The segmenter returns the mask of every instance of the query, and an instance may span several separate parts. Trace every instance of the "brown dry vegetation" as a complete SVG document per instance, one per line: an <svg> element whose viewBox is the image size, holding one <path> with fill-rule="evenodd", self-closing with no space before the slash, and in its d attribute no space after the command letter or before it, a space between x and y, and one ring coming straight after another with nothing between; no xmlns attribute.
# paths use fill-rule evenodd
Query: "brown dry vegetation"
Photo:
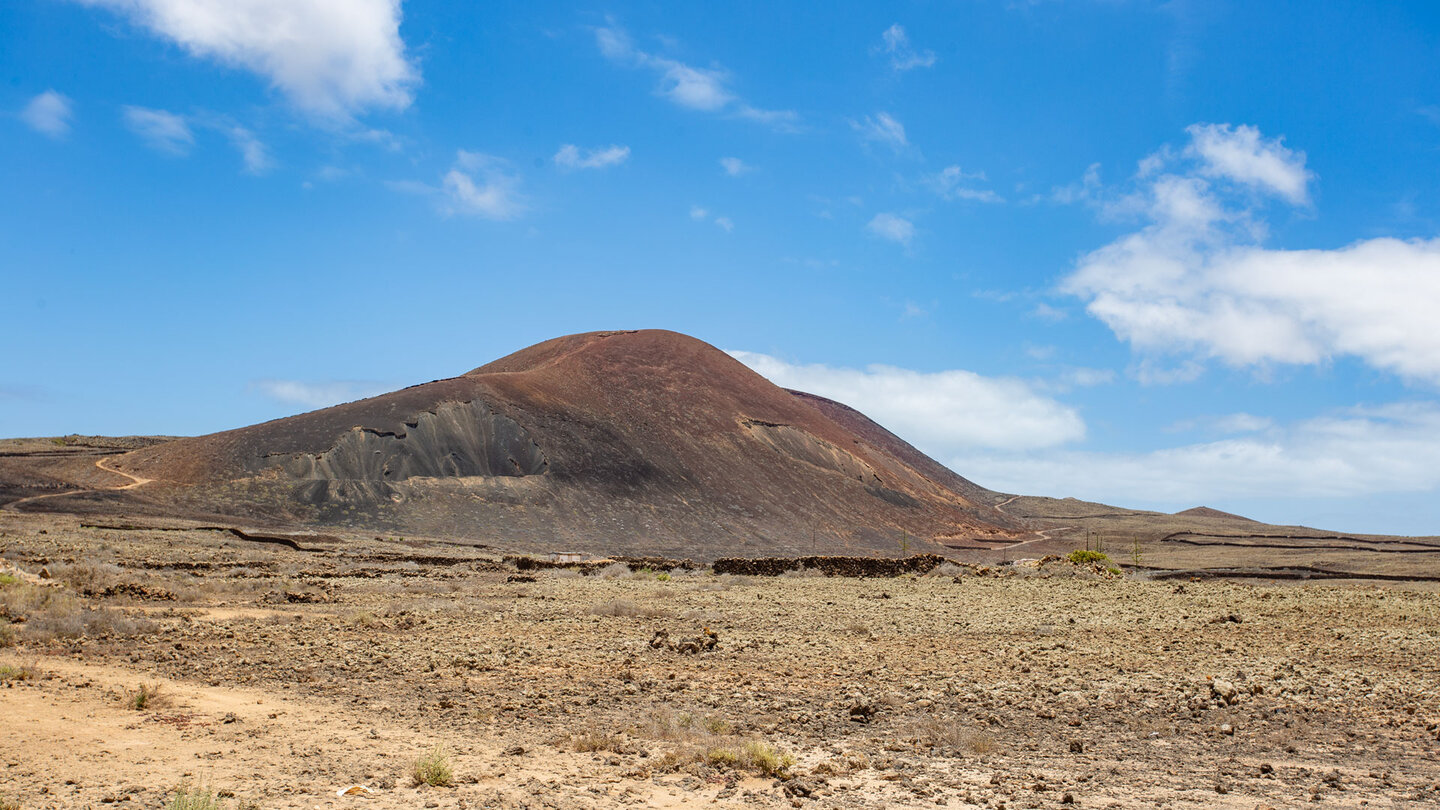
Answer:
<svg viewBox="0 0 1440 810"><path fill-rule="evenodd" d="M605 575L534 571L535 582L506 582L510 572L475 549L353 537L317 553L243 541L219 532L85 529L68 516L0 514L0 557L13 568L0 582L0 600L13 644L0 650L0 758L6 763L0 797L22 808L161 806L205 788L223 808L711 806L760 807L1059 807L1154 807L1423 806L1440 801L1440 604L1433 585L1138 581L1053 564L1044 575L985 576L960 567L941 575L887 579ZM659 629L678 641L709 627L719 646L690 655L649 643ZM354 783L371 788L371 798L335 797ZM164 699L133 707L141 688ZM438 752L450 772L422 766Z"/></svg>

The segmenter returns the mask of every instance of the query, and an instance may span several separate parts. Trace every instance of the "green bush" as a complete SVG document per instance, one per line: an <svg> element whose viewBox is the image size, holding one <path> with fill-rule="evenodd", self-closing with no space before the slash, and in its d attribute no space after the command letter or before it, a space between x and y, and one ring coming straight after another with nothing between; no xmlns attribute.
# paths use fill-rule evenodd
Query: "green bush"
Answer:
<svg viewBox="0 0 1440 810"><path fill-rule="evenodd" d="M1071 552L1067 558L1070 562L1077 565L1092 564L1109 564L1110 558L1102 552L1077 549Z"/></svg>

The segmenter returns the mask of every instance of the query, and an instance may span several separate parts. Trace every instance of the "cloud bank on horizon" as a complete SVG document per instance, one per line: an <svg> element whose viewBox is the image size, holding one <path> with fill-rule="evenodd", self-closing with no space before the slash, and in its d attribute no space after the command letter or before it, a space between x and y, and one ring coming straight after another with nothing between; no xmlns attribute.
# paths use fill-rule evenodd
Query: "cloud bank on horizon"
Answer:
<svg viewBox="0 0 1440 810"><path fill-rule="evenodd" d="M1202 503L1303 523L1316 498L1336 502L1308 521L1361 530L1369 502L1404 503L1391 529L1440 531L1440 70L1409 42L1440 34L1422 3L1376 17L1362 3L1315 10L1304 47L1284 35L1298 24L1274 9L1241 15L1220 3L1204 26L1167 4L969 4L964 9L870 10L807 28L800 13L743 18L621 4L604 15L395 0L74 0L0 12L0 59L22 78L4 103L8 261L97 296L61 313L38 275L17 280L18 326L50 339L34 360L0 373L0 417L20 432L170 432L159 422L91 425L54 376L98 374L81 346L106 345L95 328L101 305L146 313L126 333L150 370L113 390L146 402L145 381L227 360L187 389L151 385L215 415L195 432L322 406L374 390L371 384L334 381L440 376L562 332L662 324L722 346L776 383L850 404L978 483L1004 490L1176 509ZM195 337L217 328L250 335L245 347ZM1122 24L1132 48L1096 51Z"/></svg>

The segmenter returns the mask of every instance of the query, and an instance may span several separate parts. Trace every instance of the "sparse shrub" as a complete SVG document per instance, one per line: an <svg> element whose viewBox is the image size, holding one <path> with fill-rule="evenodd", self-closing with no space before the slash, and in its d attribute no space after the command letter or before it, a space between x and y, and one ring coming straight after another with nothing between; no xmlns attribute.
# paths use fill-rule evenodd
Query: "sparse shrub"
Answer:
<svg viewBox="0 0 1440 810"><path fill-rule="evenodd" d="M765 777L788 778L790 769L795 765L795 758L790 754L759 740L750 740L740 747L724 745L709 747L692 758L717 768L755 773ZM675 765L680 766L682 757L676 757Z"/></svg>
<svg viewBox="0 0 1440 810"><path fill-rule="evenodd" d="M372 629L385 626L384 624L374 613L367 611L363 611L353 614L350 618L350 622L352 626L362 629Z"/></svg>
<svg viewBox="0 0 1440 810"><path fill-rule="evenodd" d="M667 582L671 580L671 574L667 572L660 572L655 575L655 577L658 581Z"/></svg>
<svg viewBox="0 0 1440 810"><path fill-rule="evenodd" d="M702 725L706 731L711 734L723 736L730 735L733 731L733 726L723 718L717 717L712 715L708 715L702 719Z"/></svg>
<svg viewBox="0 0 1440 810"><path fill-rule="evenodd" d="M968 573L967 569L950 562L945 562L927 572L926 576L952 578L956 576L962 576Z"/></svg>
<svg viewBox="0 0 1440 810"><path fill-rule="evenodd" d="M18 582L0 589L0 619L24 620L26 637L38 640L49 640L55 638L75 638L83 635L96 636L134 636L154 631L154 623L144 619L134 619L110 608L90 609L75 595L64 589Z"/></svg>
<svg viewBox="0 0 1440 810"><path fill-rule="evenodd" d="M36 676L33 667L23 665L17 666L16 665L0 665L0 683L9 683L15 681L21 681L33 679Z"/></svg>
<svg viewBox="0 0 1440 810"><path fill-rule="evenodd" d="M740 763L740 753L733 748L717 747L705 752L703 759L706 763L719 768L736 768Z"/></svg>
<svg viewBox="0 0 1440 810"><path fill-rule="evenodd" d="M1077 565L1098 564L1109 564L1110 558L1102 552L1078 549L1071 552L1067 555L1067 559L1073 564Z"/></svg>
<svg viewBox="0 0 1440 810"><path fill-rule="evenodd" d="M927 717L917 721L910 730L917 743L928 748L954 752L967 752L977 755L984 755L994 750L996 746L994 738L984 731L969 728L953 718Z"/></svg>
<svg viewBox="0 0 1440 810"><path fill-rule="evenodd" d="M163 693L162 685L156 683L139 685L134 691L127 693L125 703L127 707L139 711L156 708L168 703L168 696Z"/></svg>
<svg viewBox="0 0 1440 810"><path fill-rule="evenodd" d="M822 578L826 576L822 570L803 566L802 567L790 569L784 572L783 577L792 579L797 578Z"/></svg>
<svg viewBox="0 0 1440 810"><path fill-rule="evenodd" d="M624 746L620 736L594 727L590 727L579 732L570 734L562 739L574 751L582 753L605 752L613 752L620 751Z"/></svg>
<svg viewBox="0 0 1440 810"><path fill-rule="evenodd" d="M12 800L6 797L0 797L0 810L22 810L22 805L17 801Z"/></svg>
<svg viewBox="0 0 1440 810"><path fill-rule="evenodd" d="M87 595L102 592L107 587L118 584L124 579L124 573L120 567L110 563L89 560L72 564L56 566L53 570L55 579L71 585L76 591Z"/></svg>
<svg viewBox="0 0 1440 810"><path fill-rule="evenodd" d="M746 744L744 751L749 767L764 776L783 778L787 775L790 768L795 765L795 757L762 741L755 740Z"/></svg>
<svg viewBox="0 0 1440 810"><path fill-rule="evenodd" d="M631 572L628 566L623 563L617 562L609 565L595 572L594 576L603 579L616 579L629 576Z"/></svg>
<svg viewBox="0 0 1440 810"><path fill-rule="evenodd" d="M443 745L438 745L414 761L412 769L412 775L413 783L417 786L421 784L440 787L453 785L453 774L448 751Z"/></svg>
<svg viewBox="0 0 1440 810"><path fill-rule="evenodd" d="M0 619L0 648L5 648L14 646L17 642L17 633L7 619Z"/></svg>
<svg viewBox="0 0 1440 810"><path fill-rule="evenodd" d="M0 586L13 585L19 583L20 579L12 574L5 572L0 572Z"/></svg>
<svg viewBox="0 0 1440 810"><path fill-rule="evenodd" d="M869 638L872 634L868 626L863 623L858 621L854 621L846 625L843 632L862 637Z"/></svg>
<svg viewBox="0 0 1440 810"><path fill-rule="evenodd" d="M221 810L222 803L213 789L203 786L192 787L181 784L168 806L168 810Z"/></svg>
<svg viewBox="0 0 1440 810"><path fill-rule="evenodd" d="M825 776L847 776L855 772L871 768L869 758L862 752L852 751L843 753L831 759L824 760L815 766L814 773Z"/></svg>
<svg viewBox="0 0 1440 810"><path fill-rule="evenodd" d="M617 599L592 607L590 612L594 615L650 619L665 617L671 615L669 611L635 603L629 600Z"/></svg>

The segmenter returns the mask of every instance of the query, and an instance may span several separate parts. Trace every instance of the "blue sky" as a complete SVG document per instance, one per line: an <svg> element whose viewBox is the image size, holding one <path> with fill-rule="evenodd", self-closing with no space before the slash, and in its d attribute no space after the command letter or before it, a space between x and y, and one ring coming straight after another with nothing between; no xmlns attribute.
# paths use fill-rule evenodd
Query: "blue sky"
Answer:
<svg viewBox="0 0 1440 810"><path fill-rule="evenodd" d="M905 4L467 4L382 0L39 0L0 8L0 274L10 350L0 364L0 435L209 433L461 372L550 336L597 329L660 327L692 334L729 351L772 379L854 404L964 475L992 488L1172 510L1202 503L1265 519L1357 531L1440 533L1440 80L1440 16L1430 4L962 0Z"/></svg>

